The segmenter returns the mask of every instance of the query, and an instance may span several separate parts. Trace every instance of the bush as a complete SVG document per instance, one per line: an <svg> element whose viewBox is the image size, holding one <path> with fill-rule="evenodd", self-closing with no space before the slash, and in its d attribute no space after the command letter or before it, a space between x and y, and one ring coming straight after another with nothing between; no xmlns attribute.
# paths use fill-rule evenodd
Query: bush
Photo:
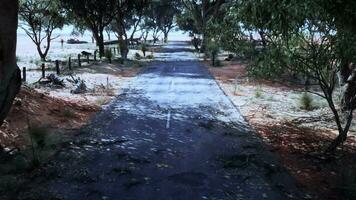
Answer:
<svg viewBox="0 0 356 200"><path fill-rule="evenodd" d="M259 87L255 90L255 95L254 93L255 98L260 98L264 95L261 93L263 93L262 89Z"/></svg>
<svg viewBox="0 0 356 200"><path fill-rule="evenodd" d="M286 52L283 51L278 48L270 47L267 48L269 49L265 49L257 54L254 58L252 62L247 66L247 69L248 75L253 77L258 78L273 80L280 79L282 75L286 74L287 73L288 75L288 71L285 66L291 65L290 62L291 62ZM274 59L277 57L279 59Z"/></svg>
<svg viewBox="0 0 356 200"><path fill-rule="evenodd" d="M146 57L146 53L148 50L148 45L146 43L142 43L140 47L140 49L142 52L144 57Z"/></svg>
<svg viewBox="0 0 356 200"><path fill-rule="evenodd" d="M110 64L112 62L113 54L111 50L110 49L106 49L105 52L105 56L108 60Z"/></svg>
<svg viewBox="0 0 356 200"><path fill-rule="evenodd" d="M66 107L63 111L63 116L67 118L74 118L76 116L74 112L71 110L67 108Z"/></svg>
<svg viewBox="0 0 356 200"><path fill-rule="evenodd" d="M138 53L136 51L135 56L136 61L137 60L141 60L142 58L142 56Z"/></svg>
<svg viewBox="0 0 356 200"><path fill-rule="evenodd" d="M146 58L151 60L155 58L154 57L153 55L147 55Z"/></svg>
<svg viewBox="0 0 356 200"><path fill-rule="evenodd" d="M43 127L35 126L30 126L29 124L29 128L28 133L30 141L32 152L32 163L34 167L38 167L41 163L41 151L45 148L48 135L48 129Z"/></svg>
<svg viewBox="0 0 356 200"><path fill-rule="evenodd" d="M122 64L124 64L125 60L122 58L118 58L114 59L119 63Z"/></svg>
<svg viewBox="0 0 356 200"><path fill-rule="evenodd" d="M232 61L234 59L234 55L233 54L229 54L227 58L225 58L225 61Z"/></svg>
<svg viewBox="0 0 356 200"><path fill-rule="evenodd" d="M313 99L310 94L309 94L306 92L304 92L300 98L299 101L299 107L304 110L309 110L307 111L313 110L314 106L313 105Z"/></svg>
<svg viewBox="0 0 356 200"><path fill-rule="evenodd" d="M212 61L212 65L214 66L218 66L217 64L221 63L220 62L219 60L218 62L218 55L220 51L220 47L218 43L216 42L212 42L212 41L208 43L207 48L210 58L211 56Z"/></svg>

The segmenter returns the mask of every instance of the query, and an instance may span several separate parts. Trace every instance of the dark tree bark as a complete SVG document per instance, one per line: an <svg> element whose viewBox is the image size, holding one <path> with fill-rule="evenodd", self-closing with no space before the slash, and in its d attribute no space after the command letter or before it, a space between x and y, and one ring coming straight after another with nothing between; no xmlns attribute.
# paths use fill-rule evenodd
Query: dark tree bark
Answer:
<svg viewBox="0 0 356 200"><path fill-rule="evenodd" d="M99 54L100 58L104 57L105 53L104 35L104 27L100 27L92 26L91 29L93 33L94 39L95 37L96 44L99 49Z"/></svg>
<svg viewBox="0 0 356 200"><path fill-rule="evenodd" d="M18 16L18 12L19 6L18 1L12 0L1 0L0 3L0 44L0 125L2 125L3 121L6 117L12 105L14 99L20 89L21 83L21 74L20 70L17 66L16 61L16 48L17 38Z"/></svg>

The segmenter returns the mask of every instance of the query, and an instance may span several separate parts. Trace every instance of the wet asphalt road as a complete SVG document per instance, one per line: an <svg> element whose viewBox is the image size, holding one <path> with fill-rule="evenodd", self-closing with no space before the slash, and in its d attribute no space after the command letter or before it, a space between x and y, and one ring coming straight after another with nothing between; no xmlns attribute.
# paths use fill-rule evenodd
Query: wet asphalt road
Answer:
<svg viewBox="0 0 356 200"><path fill-rule="evenodd" d="M194 59L185 43L172 43L163 50L162 60L150 64L125 90L112 104L94 118L90 126L82 130L80 137L66 149L59 153L56 159L34 181L33 185L43 188L42 199L53 198L75 200L83 199L90 200L164 200L235 199L269 199L273 200L286 199L302 199L293 180L280 165L276 158L253 133L240 115L238 111L220 89L205 67ZM27 194L19 194L19 199Z"/></svg>

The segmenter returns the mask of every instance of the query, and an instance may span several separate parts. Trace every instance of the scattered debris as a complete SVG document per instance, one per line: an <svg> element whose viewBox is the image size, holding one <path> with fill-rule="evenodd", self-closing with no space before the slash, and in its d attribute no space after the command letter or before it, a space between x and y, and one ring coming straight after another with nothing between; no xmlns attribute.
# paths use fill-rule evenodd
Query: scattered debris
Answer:
<svg viewBox="0 0 356 200"><path fill-rule="evenodd" d="M59 87L61 88L65 87L65 85L64 80L60 79L59 77L54 74L51 74L46 77L47 78L42 78L39 80L39 84L44 85L55 87Z"/></svg>
<svg viewBox="0 0 356 200"><path fill-rule="evenodd" d="M71 93L76 94L82 94L87 92L87 87L84 80L81 80L74 90L71 91Z"/></svg>

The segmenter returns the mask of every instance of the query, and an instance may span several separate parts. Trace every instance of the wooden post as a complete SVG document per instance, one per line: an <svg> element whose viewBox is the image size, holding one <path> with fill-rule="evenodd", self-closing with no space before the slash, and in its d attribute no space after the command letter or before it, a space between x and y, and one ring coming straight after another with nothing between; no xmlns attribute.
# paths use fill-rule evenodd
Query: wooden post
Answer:
<svg viewBox="0 0 356 200"><path fill-rule="evenodd" d="M41 67L42 71L42 78L45 78L45 64L43 63Z"/></svg>
<svg viewBox="0 0 356 200"><path fill-rule="evenodd" d="M90 55L88 53L87 58L87 62L89 65L90 61Z"/></svg>
<svg viewBox="0 0 356 200"><path fill-rule="evenodd" d="M69 57L68 62L68 66L69 70L72 70L71 59L71 57Z"/></svg>
<svg viewBox="0 0 356 200"><path fill-rule="evenodd" d="M56 60L55 63L56 67L56 71L57 75L60 75L60 71L59 60Z"/></svg>
<svg viewBox="0 0 356 200"><path fill-rule="evenodd" d="M81 54L78 54L78 67L81 67Z"/></svg>
<svg viewBox="0 0 356 200"><path fill-rule="evenodd" d="M113 52L115 56L116 54L116 48L113 48Z"/></svg>
<svg viewBox="0 0 356 200"><path fill-rule="evenodd" d="M97 61L97 50L95 50L94 53L94 61Z"/></svg>
<svg viewBox="0 0 356 200"><path fill-rule="evenodd" d="M23 67L23 72L22 70L23 76L22 81L25 82L26 82L26 67Z"/></svg>

